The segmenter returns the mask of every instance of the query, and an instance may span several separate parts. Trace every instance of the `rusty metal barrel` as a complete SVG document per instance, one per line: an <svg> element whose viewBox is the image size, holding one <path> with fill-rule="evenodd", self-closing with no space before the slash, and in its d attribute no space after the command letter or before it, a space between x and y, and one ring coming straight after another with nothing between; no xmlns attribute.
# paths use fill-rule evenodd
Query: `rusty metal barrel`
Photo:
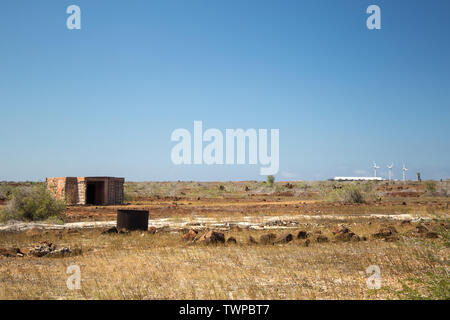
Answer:
<svg viewBox="0 0 450 320"><path fill-rule="evenodd" d="M117 229L136 230L141 230L148 231L148 226L149 210L141 210L121 209L117 209Z"/></svg>

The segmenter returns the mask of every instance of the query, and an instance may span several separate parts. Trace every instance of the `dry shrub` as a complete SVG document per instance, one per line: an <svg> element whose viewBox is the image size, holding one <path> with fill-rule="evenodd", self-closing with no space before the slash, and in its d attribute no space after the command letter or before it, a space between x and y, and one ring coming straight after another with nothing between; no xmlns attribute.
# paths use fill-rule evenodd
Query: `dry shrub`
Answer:
<svg viewBox="0 0 450 320"><path fill-rule="evenodd" d="M352 184L345 184L340 188L334 190L328 193L326 197L328 201L337 201L347 203L364 203L373 198L374 196L373 185L368 183L364 184L356 184L350 183Z"/></svg>

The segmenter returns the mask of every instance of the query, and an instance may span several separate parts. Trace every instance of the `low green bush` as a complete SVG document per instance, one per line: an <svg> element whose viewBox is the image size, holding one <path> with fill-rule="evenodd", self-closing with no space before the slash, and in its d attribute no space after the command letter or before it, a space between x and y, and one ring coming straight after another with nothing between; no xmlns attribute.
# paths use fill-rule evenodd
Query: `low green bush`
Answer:
<svg viewBox="0 0 450 320"><path fill-rule="evenodd" d="M270 187L271 186L273 185L275 181L275 177L272 175L268 175L267 178L267 183Z"/></svg>
<svg viewBox="0 0 450 320"><path fill-rule="evenodd" d="M50 193L44 185L36 185L34 186L18 187L13 190L5 209L0 212L0 220L3 221L13 220L32 221L40 221L44 220L61 221L64 217L64 213L66 205L63 201L55 199Z"/></svg>
<svg viewBox="0 0 450 320"><path fill-rule="evenodd" d="M124 192L124 197L123 202L125 203L129 203L133 201L135 201L136 197L134 193L133 194L129 192Z"/></svg>
<svg viewBox="0 0 450 320"><path fill-rule="evenodd" d="M404 281L400 281L402 288L401 290L395 291L395 295L398 299L405 300L450 300L450 283L449 272L444 268L442 268L433 273L430 272L419 278L410 278Z"/></svg>
<svg viewBox="0 0 450 320"><path fill-rule="evenodd" d="M437 185L435 181L431 181L425 181L424 184L425 191L431 195L435 195L433 194L437 191L436 190Z"/></svg>

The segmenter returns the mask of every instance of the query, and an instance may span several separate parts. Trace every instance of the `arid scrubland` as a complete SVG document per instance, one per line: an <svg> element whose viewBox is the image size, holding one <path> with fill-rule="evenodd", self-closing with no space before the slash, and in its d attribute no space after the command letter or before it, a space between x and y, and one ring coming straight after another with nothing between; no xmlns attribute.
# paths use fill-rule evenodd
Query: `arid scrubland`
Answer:
<svg viewBox="0 0 450 320"><path fill-rule="evenodd" d="M178 183L132 184L127 186L127 192L132 194L128 207L148 208L150 212L150 231L103 234L104 229L90 229L82 228L53 230L49 228L28 228L21 231L1 231L0 236L0 248L18 248L23 255L0 254L0 299L416 299L450 299L448 270L449 272L448 198L439 191L443 187L436 183L433 194L423 185L377 185L369 191L365 203L349 203L322 195L319 187L306 187L308 194L301 194L304 189L289 183L276 183L271 187L243 182L206 184L210 189L191 191L188 186L198 183ZM86 221L99 218L114 220L114 207L68 207L67 221ZM237 243L206 244L182 239L189 230L197 230L199 236L212 229L224 233L226 239L235 238ZM27 255L29 248L44 240L60 248L67 247L72 249L72 254L60 257ZM66 269L73 264L80 267L81 287L78 291L68 289L66 282L70 276ZM291 242L262 244L261 237L270 233L278 237L289 233L294 236ZM371 274L365 271L371 266L379 266L381 286L378 290L369 285ZM356 236L346 239L332 232L344 225ZM323 183L332 192L340 189L340 184ZM306 231L305 239L295 237L298 230ZM152 219L156 217L166 225L152 225ZM227 218L233 219L234 223L217 223ZM189 221L181 227L174 227L176 222ZM326 237L327 241L317 241L318 235ZM152 191L132 191L141 188ZM213 218L209 224L203 218ZM82 218L89 213L92 218ZM257 224L245 224L254 220ZM392 234L382 234L394 230Z"/></svg>

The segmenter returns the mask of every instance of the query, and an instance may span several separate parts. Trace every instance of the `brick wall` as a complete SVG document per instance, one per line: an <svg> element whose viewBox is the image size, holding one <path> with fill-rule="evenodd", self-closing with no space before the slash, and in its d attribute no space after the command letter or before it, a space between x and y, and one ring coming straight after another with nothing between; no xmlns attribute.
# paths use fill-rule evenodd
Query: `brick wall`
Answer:
<svg viewBox="0 0 450 320"><path fill-rule="evenodd" d="M123 203L124 193L123 185L124 183L124 179L122 178L109 178L108 181L108 200L109 204L121 204Z"/></svg>
<svg viewBox="0 0 450 320"><path fill-rule="evenodd" d="M78 192L77 195L77 199L76 204L81 205L85 205L86 203L86 179L83 177L78 177L77 180L77 188Z"/></svg>
<svg viewBox="0 0 450 320"><path fill-rule="evenodd" d="M72 205L77 203L78 195L78 191L77 182L76 178L68 177L59 177L57 178L47 178L46 181L47 187L54 196L55 198L65 200L67 204Z"/></svg>
<svg viewBox="0 0 450 320"><path fill-rule="evenodd" d="M104 183L105 188L104 192L105 196L101 201L105 205L123 204L124 195L124 178L106 177L61 177L57 178L47 178L46 181L47 187L54 196L58 199L64 199L68 205L86 205L86 191L88 182L100 181Z"/></svg>

